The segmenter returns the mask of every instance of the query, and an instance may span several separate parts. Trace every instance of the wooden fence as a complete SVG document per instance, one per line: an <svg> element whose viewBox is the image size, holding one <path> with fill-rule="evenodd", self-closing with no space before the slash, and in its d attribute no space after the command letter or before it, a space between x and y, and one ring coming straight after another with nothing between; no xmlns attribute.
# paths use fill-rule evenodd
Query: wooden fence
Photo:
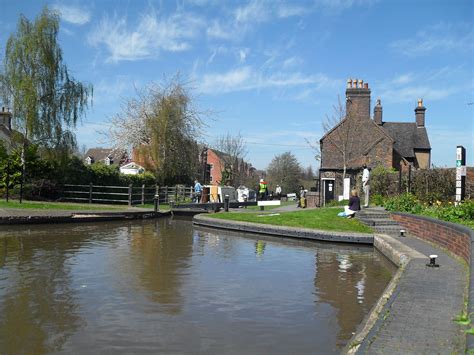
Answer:
<svg viewBox="0 0 474 355"><path fill-rule="evenodd" d="M159 186L155 185L151 186L135 186L131 185L127 186L106 186L94 185L91 183L88 185L77 185L67 184L63 185L63 191L61 200L88 203L121 204L127 204L130 206L140 204L153 204L155 195L159 194L159 204L191 202L194 192L192 187L182 185L172 186Z"/></svg>

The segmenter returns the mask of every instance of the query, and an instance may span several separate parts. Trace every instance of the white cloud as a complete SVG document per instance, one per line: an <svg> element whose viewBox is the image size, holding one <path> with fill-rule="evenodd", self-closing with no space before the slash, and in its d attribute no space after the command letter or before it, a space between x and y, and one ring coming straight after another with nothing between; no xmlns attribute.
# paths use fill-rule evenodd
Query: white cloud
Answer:
<svg viewBox="0 0 474 355"><path fill-rule="evenodd" d="M474 33L471 26L464 24L451 25L451 24L440 23L434 26L430 26L416 33L415 38L401 39L393 42L389 45L393 50L407 56L416 56L425 55L435 51L445 51L458 50L465 51L474 49Z"/></svg>
<svg viewBox="0 0 474 355"><path fill-rule="evenodd" d="M250 51L249 48L239 49L239 59L240 63L244 63Z"/></svg>
<svg viewBox="0 0 474 355"><path fill-rule="evenodd" d="M106 17L102 19L98 27L89 35L89 41L92 45L97 46L104 45L110 53L108 60L114 62L125 60L137 60L154 57L157 57L161 51L168 51L172 52L183 51L191 48L191 40L197 37L204 24L201 19L193 15L181 13L177 13L167 18L159 18L154 10L142 16L138 24L135 29L129 29L125 17L117 18L117 15L112 18Z"/></svg>
<svg viewBox="0 0 474 355"><path fill-rule="evenodd" d="M444 67L436 70L427 70L414 73L397 74L394 78L375 85L380 93L380 96L384 102L394 103L407 102L416 102L417 98L422 98L428 101L435 101L443 99L468 89L472 86L466 81L464 81L465 75L462 67Z"/></svg>
<svg viewBox="0 0 474 355"><path fill-rule="evenodd" d="M266 74L255 70L249 66L245 66L222 73L213 73L204 75L196 81L201 83L199 88L203 93L216 94L241 91L266 89L271 88L287 88L303 86L311 86L314 88L320 88L324 86L334 86L337 81L339 85L339 81L331 79L322 74L309 75L299 72L278 72L270 74Z"/></svg>
<svg viewBox="0 0 474 355"><path fill-rule="evenodd" d="M82 9L77 7L57 4L53 5L53 9L57 11L62 19L67 22L78 25L83 25L89 22L91 16L89 10Z"/></svg>

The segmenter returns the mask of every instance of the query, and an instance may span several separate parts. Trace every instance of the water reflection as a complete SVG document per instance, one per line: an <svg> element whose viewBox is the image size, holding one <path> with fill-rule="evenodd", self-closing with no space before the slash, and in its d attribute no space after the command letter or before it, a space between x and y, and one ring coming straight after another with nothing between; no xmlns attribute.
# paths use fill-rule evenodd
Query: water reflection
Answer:
<svg viewBox="0 0 474 355"><path fill-rule="evenodd" d="M336 320L340 329L337 336L337 346L344 346L354 330L354 324L359 324L369 311L383 291L386 285L377 281L387 276L387 274L395 270L394 266L374 251L375 257L367 253L356 253L353 249L335 253L317 253L316 268L317 272L314 282L317 293L317 302L326 302L334 307Z"/></svg>
<svg viewBox="0 0 474 355"><path fill-rule="evenodd" d="M168 219L163 222L156 222L152 224L143 224L131 227L130 232L131 237L130 244L130 255L124 253L123 258L119 260L120 269L122 273L137 280L139 286L145 291L147 296L153 301L166 306L162 310L171 314L180 313L182 306L182 296L180 290L183 276L185 276L190 265L189 260L193 251L193 236L191 223L181 223L172 219ZM163 235L168 236L163 239Z"/></svg>
<svg viewBox="0 0 474 355"><path fill-rule="evenodd" d="M54 243L46 243L42 240L33 239L29 237L18 237L0 238L0 335L0 353L12 354L21 353L48 353L59 350L66 340L82 323L78 310L77 300L71 286L70 266L68 264L69 255L62 251L71 249L67 240L58 240ZM37 244L41 245L40 249L32 246Z"/></svg>
<svg viewBox="0 0 474 355"><path fill-rule="evenodd" d="M371 248L357 248L219 231L193 227L189 221L163 219L157 221L119 222L95 224L44 226L0 229L0 353L101 353L105 352L148 353L269 353L275 352L290 353L338 353L390 279L387 267Z"/></svg>

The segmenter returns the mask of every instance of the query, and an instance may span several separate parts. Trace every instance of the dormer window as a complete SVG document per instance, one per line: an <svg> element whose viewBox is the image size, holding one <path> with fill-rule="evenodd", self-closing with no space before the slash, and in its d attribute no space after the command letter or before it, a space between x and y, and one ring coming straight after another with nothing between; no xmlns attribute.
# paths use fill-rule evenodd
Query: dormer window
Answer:
<svg viewBox="0 0 474 355"><path fill-rule="evenodd" d="M109 156L109 158L108 156L105 160L105 164L108 165L112 165L113 163L113 158Z"/></svg>
<svg viewBox="0 0 474 355"><path fill-rule="evenodd" d="M92 165L90 164L94 163L94 159L92 157L88 156L85 160L87 165Z"/></svg>

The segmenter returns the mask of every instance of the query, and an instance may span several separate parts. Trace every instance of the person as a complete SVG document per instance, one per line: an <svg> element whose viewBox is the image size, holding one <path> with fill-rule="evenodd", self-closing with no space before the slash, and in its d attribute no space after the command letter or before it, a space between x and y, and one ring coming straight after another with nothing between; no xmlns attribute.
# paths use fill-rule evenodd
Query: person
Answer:
<svg viewBox="0 0 474 355"><path fill-rule="evenodd" d="M281 185L276 185L275 193L277 198L279 199L281 198L281 194L282 190L280 186Z"/></svg>
<svg viewBox="0 0 474 355"><path fill-rule="evenodd" d="M258 192L259 192L258 197L259 200L265 200L266 196L267 196L268 190L267 183L263 180L265 179L261 178L259 183Z"/></svg>
<svg viewBox="0 0 474 355"><path fill-rule="evenodd" d="M300 186L299 198L298 202L297 207L301 208L305 208L306 206L306 200L305 195L306 197L306 191L303 185Z"/></svg>
<svg viewBox="0 0 474 355"><path fill-rule="evenodd" d="M201 201L202 191L202 186L196 178L194 188L194 201L195 203L199 203Z"/></svg>
<svg viewBox="0 0 474 355"><path fill-rule="evenodd" d="M351 196L350 198L347 206L344 206L344 211L339 213L338 216L342 217L353 218L356 212L360 210L360 200L356 189L351 190Z"/></svg>
<svg viewBox="0 0 474 355"><path fill-rule="evenodd" d="M367 208L369 205L370 184L370 172L365 163L363 166L362 184L364 195L365 202L364 204L364 208Z"/></svg>

